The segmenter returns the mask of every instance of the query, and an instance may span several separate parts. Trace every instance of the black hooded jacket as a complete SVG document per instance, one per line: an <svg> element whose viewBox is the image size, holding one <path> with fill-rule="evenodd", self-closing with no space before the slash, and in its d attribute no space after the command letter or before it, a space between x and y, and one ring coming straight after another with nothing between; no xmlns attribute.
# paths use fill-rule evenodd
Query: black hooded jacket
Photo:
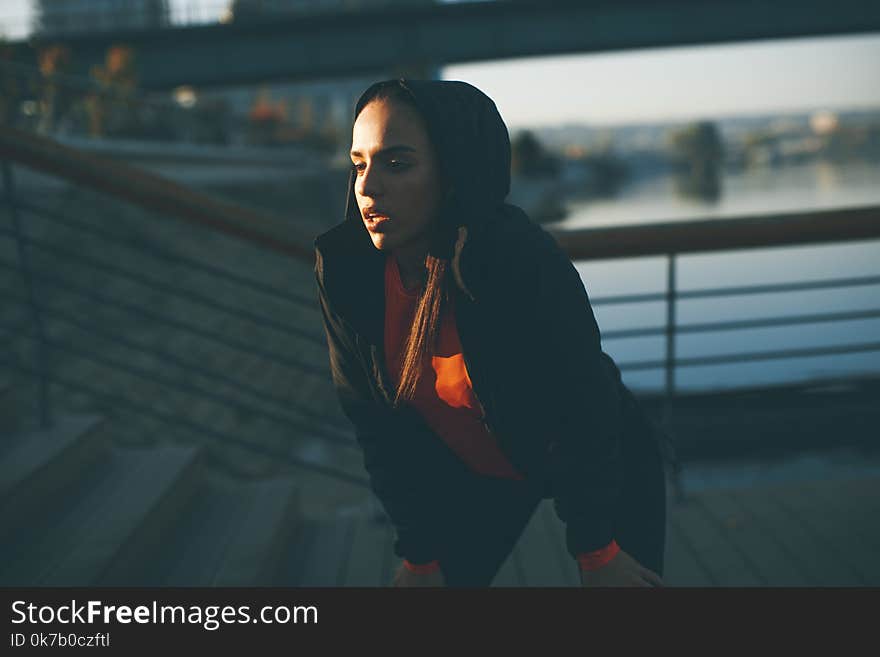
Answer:
<svg viewBox="0 0 880 657"><path fill-rule="evenodd" d="M638 454L637 458L660 459L658 432L621 380L618 368L601 349L599 331L580 275L554 239L517 207L504 202L510 186L510 144L507 129L492 100L465 82L404 80L424 116L444 174L454 189L441 216L447 227L431 250L440 257L451 257L458 224L468 226L468 238L461 253L460 271L469 296L453 285L456 324L467 369L477 398L485 409L485 422L514 468L541 487L566 525L566 544L571 557L606 546L614 536L614 509L622 484L623 454ZM332 377L343 410L354 425L372 487L396 528L395 554L414 563L432 562L444 540L444 522L468 501L460 496L473 474L409 405L393 408L394 389L384 365L384 254L375 248L361 218L354 195L354 171L349 180L345 220L316 238L316 279L329 350ZM622 450L623 440L636 447Z"/></svg>

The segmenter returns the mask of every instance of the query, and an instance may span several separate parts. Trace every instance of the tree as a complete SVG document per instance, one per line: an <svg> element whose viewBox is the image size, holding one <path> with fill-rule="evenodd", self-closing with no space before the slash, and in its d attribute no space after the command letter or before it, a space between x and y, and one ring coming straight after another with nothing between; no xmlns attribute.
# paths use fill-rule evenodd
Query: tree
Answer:
<svg viewBox="0 0 880 657"><path fill-rule="evenodd" d="M511 143L512 159L511 167L513 172L529 177L553 176L559 171L560 165L558 158L546 152L532 131L525 130L518 133Z"/></svg>
<svg viewBox="0 0 880 657"><path fill-rule="evenodd" d="M723 144L717 126L711 121L698 121L690 124L671 133L669 139L672 150L678 190L685 195L713 199L720 197L720 170L723 159Z"/></svg>

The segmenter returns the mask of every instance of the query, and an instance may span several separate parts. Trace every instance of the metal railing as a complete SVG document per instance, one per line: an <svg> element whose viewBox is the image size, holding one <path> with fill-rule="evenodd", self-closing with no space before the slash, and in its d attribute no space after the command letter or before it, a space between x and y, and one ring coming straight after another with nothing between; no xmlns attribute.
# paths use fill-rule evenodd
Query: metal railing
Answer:
<svg viewBox="0 0 880 657"><path fill-rule="evenodd" d="M0 269L13 287L0 290L1 306L26 308L27 321L0 320L0 333L6 341L26 340L34 345L32 362L13 353L0 353L2 367L34 377L39 383L39 422L45 427L53 423L48 384L89 396L98 405L160 421L212 441L231 445L362 487L366 479L325 461L305 458L293 452L298 444L351 451L356 445L349 427L336 416L314 411L308 404L258 385L233 367L213 367L188 353L177 353L170 346L146 344L97 317L97 310L114 313L130 322L198 340L208 353L221 348L239 361L286 371L285 379L330 388L329 371L319 358L311 360L217 329L224 316L305 346L299 352L323 354L327 343L321 331L316 299L305 290L288 290L207 261L211 257L192 257L82 218L22 195L17 186L12 161L159 212L162 220L181 219L208 235L218 232L255 246L273 250L311 276L312 250L309 242L283 242L253 226L265 227L279 218L215 199L121 164L71 149L14 129L0 127L0 156L3 160L3 205L11 219L11 227L0 226L0 238L15 246L16 260L0 259ZM166 412L120 389L106 390L55 366L54 360L61 357L95 366L173 396L210 404L276 426L279 434L290 436L289 445L244 436L189 417L186 412ZM214 285L232 285L244 297L254 294L290 309L282 314L293 321L249 309L212 293ZM219 318L206 325L179 313L163 312L137 300L158 294L166 303L181 303ZM25 227L37 219L94 245L88 249L34 235ZM166 267L192 272L209 281L208 294L156 274ZM53 337L44 328L50 322L100 341L100 348ZM89 276L104 281L123 282L127 288L139 290L122 298L81 280ZM51 294L68 299L65 309L49 302ZM127 262L130 252L145 264L134 268ZM40 267L34 263L39 256L51 264ZM91 213L101 216L100 206L92 206ZM88 273L82 276L71 273L74 269Z"/></svg>
<svg viewBox="0 0 880 657"><path fill-rule="evenodd" d="M606 331L601 334L607 339L658 336L665 336L665 353L662 359L623 362L619 363L621 371L663 369L667 417L676 393L676 368L749 361L769 360L880 351L880 341L841 345L742 352L683 358L676 355L676 337L684 333L702 333L880 318L880 306L845 312L812 313L747 319L679 324L676 319L679 301L689 299L859 287L880 284L880 275L849 277L812 281L793 281L785 283L679 290L677 283L677 259L684 254L728 251L747 248L832 243L880 238L880 206L850 208L687 222L675 222L570 231L550 231L573 260L598 260L639 256L664 256L666 260L666 290L654 293L601 296L590 299L594 306L664 302L666 307L665 325Z"/></svg>

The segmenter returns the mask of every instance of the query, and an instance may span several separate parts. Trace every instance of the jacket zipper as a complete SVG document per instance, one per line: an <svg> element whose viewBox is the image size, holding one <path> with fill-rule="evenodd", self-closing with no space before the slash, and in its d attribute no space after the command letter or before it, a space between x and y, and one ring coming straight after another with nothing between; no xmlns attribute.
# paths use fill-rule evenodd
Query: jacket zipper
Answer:
<svg viewBox="0 0 880 657"><path fill-rule="evenodd" d="M481 422L487 431L492 433L487 412L484 405L477 394L477 380L471 363L467 357L466 350L462 344L462 353L465 366L472 384L472 393L479 406L481 414Z"/></svg>
<svg viewBox="0 0 880 657"><path fill-rule="evenodd" d="M467 372L472 384L472 392L476 401L479 406L481 414L480 420L486 430L492 433L487 410L477 393L479 377L467 355L468 349L462 336L466 331L462 332L462 323L467 321L462 315L472 311L472 309L465 307L465 304L456 304L456 329L459 335L464 363ZM476 302L468 292L461 291L470 299L471 303Z"/></svg>

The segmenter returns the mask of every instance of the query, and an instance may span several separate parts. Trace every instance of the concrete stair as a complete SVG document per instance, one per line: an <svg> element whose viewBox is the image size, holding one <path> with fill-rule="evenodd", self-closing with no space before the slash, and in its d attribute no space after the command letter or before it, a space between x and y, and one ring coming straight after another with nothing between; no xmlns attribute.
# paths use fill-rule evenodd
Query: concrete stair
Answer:
<svg viewBox="0 0 880 657"><path fill-rule="evenodd" d="M337 517L328 519L308 518L301 522L296 540L292 542L291 548L288 552L285 567L280 575L279 582L280 586L327 587L342 586L346 579L346 569L351 547L351 533L353 529L353 518Z"/></svg>
<svg viewBox="0 0 880 657"><path fill-rule="evenodd" d="M54 428L6 435L0 447L0 525L5 529L0 548L0 586L279 586L334 585L347 577L338 570L348 565L340 550L351 550L350 533L359 517L352 514L347 524L326 518L303 518L301 492L304 482L285 476L247 480L208 467L201 447L168 444L145 447L127 447L112 443L112 426L98 415L59 415Z"/></svg>
<svg viewBox="0 0 880 657"><path fill-rule="evenodd" d="M168 525L179 507L179 502L193 487L198 449L172 446L146 449L113 449L102 459L87 470L79 481L74 482L41 513L30 517L4 546L4 557L0 566L0 581L7 586L86 586L96 583L107 569L119 568L120 558L145 555L163 528Z"/></svg>
<svg viewBox="0 0 880 657"><path fill-rule="evenodd" d="M104 421L100 416L82 414L57 418L53 427L6 435L0 447L0 524L12 533L25 521L30 521L41 514L50 506L54 506L59 498L69 495L72 487L106 454L107 444Z"/></svg>
<svg viewBox="0 0 880 657"><path fill-rule="evenodd" d="M136 562L130 559L119 558L120 568L108 571L100 581L101 585L166 586L276 586L285 548L297 528L297 487L290 478L281 477L255 482L235 482L231 478L208 473L200 481L195 493L164 533L160 544L149 558Z"/></svg>

